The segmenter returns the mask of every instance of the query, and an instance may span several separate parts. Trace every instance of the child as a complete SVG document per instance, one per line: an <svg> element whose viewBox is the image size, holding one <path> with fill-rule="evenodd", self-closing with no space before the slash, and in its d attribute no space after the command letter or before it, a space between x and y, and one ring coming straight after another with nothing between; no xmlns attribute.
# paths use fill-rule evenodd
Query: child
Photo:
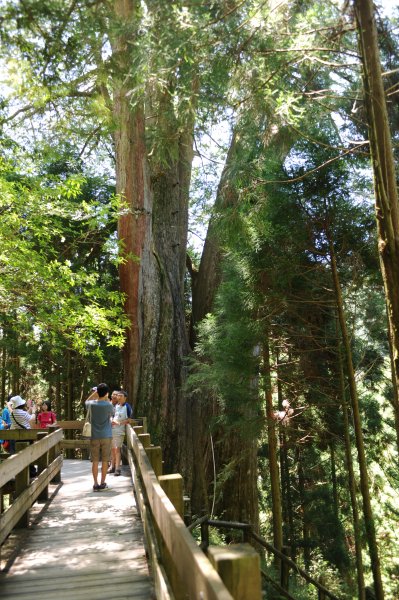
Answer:
<svg viewBox="0 0 399 600"><path fill-rule="evenodd" d="M56 423L56 417L55 413L50 410L50 405L48 401L44 401L41 406L38 414L37 415L37 422L40 428L46 428L50 425Z"/></svg>

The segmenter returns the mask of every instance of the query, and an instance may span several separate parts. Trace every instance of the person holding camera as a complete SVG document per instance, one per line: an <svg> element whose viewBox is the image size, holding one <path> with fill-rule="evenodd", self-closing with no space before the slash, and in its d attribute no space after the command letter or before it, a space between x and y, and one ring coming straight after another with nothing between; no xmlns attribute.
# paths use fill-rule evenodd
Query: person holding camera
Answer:
<svg viewBox="0 0 399 600"><path fill-rule="evenodd" d="M108 398L109 390L108 385L104 383L100 383L97 387L92 389L92 392L87 399L85 404L90 416L91 428L90 448L92 464L93 486L93 492L107 490L106 477L111 453L112 433L111 419L113 415L113 407ZM101 463L101 482L98 484L98 474L100 461Z"/></svg>

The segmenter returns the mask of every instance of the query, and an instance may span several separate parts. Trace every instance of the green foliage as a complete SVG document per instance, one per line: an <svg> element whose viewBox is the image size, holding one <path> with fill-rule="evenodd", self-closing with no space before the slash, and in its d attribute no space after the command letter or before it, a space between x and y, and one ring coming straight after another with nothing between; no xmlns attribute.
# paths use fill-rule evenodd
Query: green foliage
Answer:
<svg viewBox="0 0 399 600"><path fill-rule="evenodd" d="M59 338L82 355L94 354L101 363L104 359L104 348L111 346L122 347L126 323L122 308L123 298L105 282L99 266L99 256L104 264L112 258L106 254L105 244L112 233L117 212L115 199L106 205L99 199L89 196L90 182L80 173L66 177L53 174L47 176L19 177L10 164L3 160L0 179L2 216L0 228L1 249L0 262L1 279L0 296L0 309L2 314L14 314L16 326L33 340L40 338L42 343L50 343L56 346Z"/></svg>
<svg viewBox="0 0 399 600"><path fill-rule="evenodd" d="M259 431L258 411L248 411L249 406L257 406L258 393L256 382L259 360L256 350L259 339L258 328L252 317L251 300L240 284L245 277L245 269L231 260L225 266L225 280L219 290L215 313L206 317L200 325L198 332L199 340L196 350L198 358L193 365L193 370L189 380L189 385L194 388L198 386L204 394L210 394L217 399L220 408L219 419L226 429L233 428L243 438Z"/></svg>

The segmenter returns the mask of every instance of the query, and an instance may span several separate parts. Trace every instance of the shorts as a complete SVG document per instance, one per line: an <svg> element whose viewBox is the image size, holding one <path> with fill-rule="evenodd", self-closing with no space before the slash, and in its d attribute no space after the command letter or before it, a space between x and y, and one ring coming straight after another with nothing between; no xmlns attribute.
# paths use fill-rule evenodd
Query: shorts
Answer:
<svg viewBox="0 0 399 600"><path fill-rule="evenodd" d="M124 440L125 435L114 435L112 439L112 448L121 448Z"/></svg>
<svg viewBox="0 0 399 600"><path fill-rule="evenodd" d="M110 459L112 438L102 438L100 439L91 439L90 443L91 461L94 462L108 462Z"/></svg>

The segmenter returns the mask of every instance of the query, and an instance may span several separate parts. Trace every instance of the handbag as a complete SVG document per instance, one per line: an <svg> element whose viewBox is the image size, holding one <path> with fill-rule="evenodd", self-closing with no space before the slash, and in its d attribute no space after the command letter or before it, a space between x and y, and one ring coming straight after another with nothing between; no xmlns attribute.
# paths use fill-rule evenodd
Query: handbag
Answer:
<svg viewBox="0 0 399 600"><path fill-rule="evenodd" d="M87 438L91 438L92 433L91 422L90 423L91 415L91 405L89 405L88 411L86 416L86 420L83 427L82 432L82 437Z"/></svg>

